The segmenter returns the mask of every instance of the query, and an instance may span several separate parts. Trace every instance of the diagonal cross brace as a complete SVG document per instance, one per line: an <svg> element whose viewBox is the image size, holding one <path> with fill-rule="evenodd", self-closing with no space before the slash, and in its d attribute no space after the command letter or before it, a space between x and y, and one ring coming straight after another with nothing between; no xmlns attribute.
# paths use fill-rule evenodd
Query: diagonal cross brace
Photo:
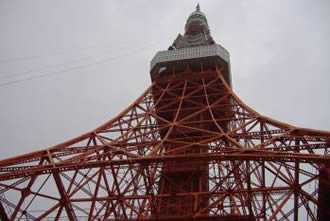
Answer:
<svg viewBox="0 0 330 221"><path fill-rule="evenodd" d="M57 171L53 173L53 176L57 186L59 193L61 197L61 203L62 205L65 209L68 216L70 220L71 221L75 221L77 220L76 216L72 207L72 205L69 198L67 193L66 192L62 181L60 175L58 171Z"/></svg>

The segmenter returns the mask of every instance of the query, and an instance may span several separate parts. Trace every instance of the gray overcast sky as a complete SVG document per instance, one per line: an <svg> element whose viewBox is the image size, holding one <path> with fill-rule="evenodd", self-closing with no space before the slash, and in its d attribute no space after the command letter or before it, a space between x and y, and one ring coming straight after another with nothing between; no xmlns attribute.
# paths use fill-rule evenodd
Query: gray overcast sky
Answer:
<svg viewBox="0 0 330 221"><path fill-rule="evenodd" d="M156 1L64 0L0 0L0 159L48 147L92 129L113 116L127 106L150 85L149 70L149 62L156 51L167 49L179 32L183 33L183 28L187 17L194 9L197 1L179 0ZM330 130L330 86L330 55L330 0L237 0L233 1L217 0L210 1L200 0L202 11L206 13L214 39L228 49L231 55L232 72L234 89L245 102L259 112L279 120L306 127Z"/></svg>

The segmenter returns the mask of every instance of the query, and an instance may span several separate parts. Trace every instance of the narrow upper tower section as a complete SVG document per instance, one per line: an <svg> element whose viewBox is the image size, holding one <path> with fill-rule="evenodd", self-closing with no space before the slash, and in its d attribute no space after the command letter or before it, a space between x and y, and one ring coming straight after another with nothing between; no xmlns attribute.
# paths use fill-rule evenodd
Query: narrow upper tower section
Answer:
<svg viewBox="0 0 330 221"><path fill-rule="evenodd" d="M199 4L197 4L195 12L191 13L186 22L185 27L185 32L183 36L180 33L178 36L171 47L168 49L175 49L205 45L211 45L215 43L210 34L210 32L207 20L205 14L201 12Z"/></svg>
<svg viewBox="0 0 330 221"><path fill-rule="evenodd" d="M201 10L199 4L196 7L195 11L190 14L186 22L183 35L179 34L167 51L158 51L151 62L151 70L150 70L152 81L157 80L167 80L179 77L181 78L194 76L204 78L206 71L210 72L211 71L220 70L229 85L231 85L230 64L229 54L227 50L219 44L216 44L211 35L210 30L206 16ZM184 72L185 75L179 74Z"/></svg>

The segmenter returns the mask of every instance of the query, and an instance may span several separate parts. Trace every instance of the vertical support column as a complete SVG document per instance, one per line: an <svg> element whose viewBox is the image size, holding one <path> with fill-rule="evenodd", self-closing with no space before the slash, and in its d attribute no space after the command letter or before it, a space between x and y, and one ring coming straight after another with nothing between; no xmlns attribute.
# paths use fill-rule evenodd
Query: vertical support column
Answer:
<svg viewBox="0 0 330 221"><path fill-rule="evenodd" d="M9 219L6 213L5 209L2 204L0 200L0 220L3 221L9 221Z"/></svg>
<svg viewBox="0 0 330 221"><path fill-rule="evenodd" d="M294 179L294 221L298 221L298 212L299 188L299 161L297 160L295 160L295 164ZM299 152L298 147L299 149L299 140L296 139L295 142L295 152Z"/></svg>
<svg viewBox="0 0 330 221"><path fill-rule="evenodd" d="M251 203L252 199L251 186L251 176L250 171L251 173L250 166L250 162L248 159L246 162L246 172L247 180L246 178L247 184L248 201L248 206L249 216L253 217L252 205L252 201Z"/></svg>
<svg viewBox="0 0 330 221"><path fill-rule="evenodd" d="M263 220L266 220L266 192L263 192L262 195L262 214ZM263 189L264 189L266 185L265 180L265 163L263 160L261 163L261 175L262 173L261 181L261 185ZM264 122L261 122L260 125L261 139L260 141L263 145L264 141Z"/></svg>
<svg viewBox="0 0 330 221"><path fill-rule="evenodd" d="M322 165L322 167L319 172L319 185L318 200L318 204L317 219L320 221L325 221L329 220L330 214L330 168L329 164L327 165Z"/></svg>

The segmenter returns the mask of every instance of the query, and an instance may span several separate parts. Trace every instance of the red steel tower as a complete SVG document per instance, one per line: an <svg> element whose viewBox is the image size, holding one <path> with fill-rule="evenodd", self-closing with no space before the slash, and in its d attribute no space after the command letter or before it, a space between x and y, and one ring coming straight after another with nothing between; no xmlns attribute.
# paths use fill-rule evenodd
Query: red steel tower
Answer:
<svg viewBox="0 0 330 221"><path fill-rule="evenodd" d="M158 52L151 61L151 73L152 84L135 102L111 120L92 131L53 147L0 161L0 220L193 220L200 221L213 220L221 221L244 220L326 220L329 216L330 176L328 148L330 147L330 132L301 128L271 119L258 113L243 103L231 88L231 79L229 53L212 39L206 17L197 6L186 22L184 34L178 36L168 50Z"/></svg>

